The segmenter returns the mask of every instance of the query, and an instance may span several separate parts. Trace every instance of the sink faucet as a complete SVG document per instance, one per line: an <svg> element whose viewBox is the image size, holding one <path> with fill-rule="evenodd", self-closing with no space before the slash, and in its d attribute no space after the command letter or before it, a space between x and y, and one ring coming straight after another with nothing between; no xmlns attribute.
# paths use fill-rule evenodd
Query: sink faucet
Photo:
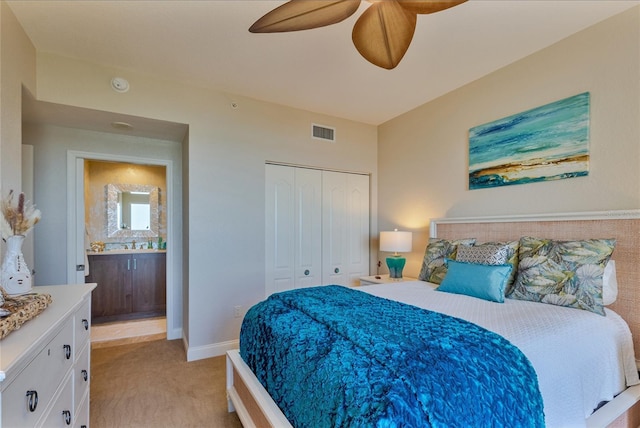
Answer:
<svg viewBox="0 0 640 428"><path fill-rule="evenodd" d="M132 242L132 247L130 248L135 249L136 249L136 242L134 239Z"/></svg>

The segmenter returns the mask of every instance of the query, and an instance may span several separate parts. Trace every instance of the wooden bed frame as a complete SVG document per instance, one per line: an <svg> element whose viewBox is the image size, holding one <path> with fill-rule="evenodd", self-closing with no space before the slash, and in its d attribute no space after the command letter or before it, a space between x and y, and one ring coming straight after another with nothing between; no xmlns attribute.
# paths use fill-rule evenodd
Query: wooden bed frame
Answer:
<svg viewBox="0 0 640 428"><path fill-rule="evenodd" d="M431 237L454 239L474 237L480 242L516 240L523 236L529 236L567 240L595 238L615 238L617 242L612 258L616 263L618 286L618 299L610 307L626 320L633 334L636 358L640 357L640 210L617 211L519 216L437 219L431 220L430 231ZM227 353L227 389L229 412L236 411L244 427L290 427L290 424L264 388L241 358L237 349ZM587 427L616 427L635 428L640 425L640 384L625 390L613 400L602 407L587 419Z"/></svg>

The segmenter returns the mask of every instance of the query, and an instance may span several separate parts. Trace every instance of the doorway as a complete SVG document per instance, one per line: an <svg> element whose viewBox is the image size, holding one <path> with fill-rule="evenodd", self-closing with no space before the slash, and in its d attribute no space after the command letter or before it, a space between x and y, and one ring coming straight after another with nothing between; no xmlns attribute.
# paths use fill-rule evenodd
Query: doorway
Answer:
<svg viewBox="0 0 640 428"><path fill-rule="evenodd" d="M85 282L85 269L91 270L86 249L90 243L86 242L87 233L86 222L86 203L85 181L87 177L87 162L109 162L115 165L125 164L134 166L145 165L163 168L165 172L164 181L166 187L162 201L162 205L165 216L163 235L163 241L166 246L166 269L165 273L166 285L165 291L166 313L164 333L167 339L180 338L180 328L176 324L176 319L181 315L176 312L174 271L175 255L176 251L171 247L171 242L179 242L175 237L176 229L173 225L177 222L171 216L174 201L173 190L173 162L169 160L85 152L67 151L68 192L67 243L69 265L67 266L69 282ZM113 241L112 246L123 245L121 241ZM157 249L157 236L153 242ZM157 319L155 324L152 328L157 330Z"/></svg>
<svg viewBox="0 0 640 428"><path fill-rule="evenodd" d="M84 188L85 196L85 222L87 259L85 266L85 282L99 284L92 294L91 318L93 329L92 344L125 339L129 340L144 339L166 332L166 232L167 218L164 200L166 196L166 170L164 166L85 160Z"/></svg>

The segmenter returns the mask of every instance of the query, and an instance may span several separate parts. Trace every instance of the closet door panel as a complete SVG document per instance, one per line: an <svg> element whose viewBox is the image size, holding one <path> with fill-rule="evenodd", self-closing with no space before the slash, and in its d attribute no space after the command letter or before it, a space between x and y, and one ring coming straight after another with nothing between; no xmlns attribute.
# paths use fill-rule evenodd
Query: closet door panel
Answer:
<svg viewBox="0 0 640 428"><path fill-rule="evenodd" d="M328 284L347 285L348 281L346 268L348 263L347 252L347 241L349 218L347 202L347 174L336 172L323 171L323 283Z"/></svg>
<svg viewBox="0 0 640 428"><path fill-rule="evenodd" d="M368 275L369 269L369 177L365 175L323 171L323 283L328 284L335 284L349 286L358 285L360 277Z"/></svg>
<svg viewBox="0 0 640 428"><path fill-rule="evenodd" d="M370 200L369 177L364 175L349 174L347 180L348 197L347 198L347 208L349 213L348 222L349 222L347 239L348 253L348 263L347 272L349 285L359 284L359 278L369 274L370 222L369 216L370 210Z"/></svg>
<svg viewBox="0 0 640 428"><path fill-rule="evenodd" d="M289 290L295 288L295 246L295 230L293 226L295 219L295 172L293 168L271 165L266 165L266 189L265 240L266 244L265 251L266 262L265 266L266 286L266 295L281 291Z"/></svg>
<svg viewBox="0 0 640 428"><path fill-rule="evenodd" d="M313 286L322 284L322 255L321 251L322 241L322 224L321 220L322 212L322 175L321 171L301 168L295 168L295 231L294 235L295 243L295 266L296 288Z"/></svg>

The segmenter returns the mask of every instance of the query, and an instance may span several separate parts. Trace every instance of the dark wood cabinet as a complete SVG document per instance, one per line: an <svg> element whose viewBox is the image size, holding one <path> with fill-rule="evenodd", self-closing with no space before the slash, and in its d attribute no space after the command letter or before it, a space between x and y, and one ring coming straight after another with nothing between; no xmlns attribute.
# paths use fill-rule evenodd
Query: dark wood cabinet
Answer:
<svg viewBox="0 0 640 428"><path fill-rule="evenodd" d="M89 269L90 275L86 277L85 282L98 284L92 295L92 322L98 322L103 318L114 317L132 313L132 294L131 290L132 286L129 255L101 255L89 256Z"/></svg>
<svg viewBox="0 0 640 428"><path fill-rule="evenodd" d="M89 256L89 274L84 282L98 284L92 295L92 322L100 323L166 315L166 256L165 252L157 253L147 253L142 252L129 254L102 254Z"/></svg>
<svg viewBox="0 0 640 428"><path fill-rule="evenodd" d="M133 263L134 263L132 287L133 300L132 303L133 307L132 311L137 313L144 312L161 312L164 316L166 308L166 260L165 253L144 253L134 255Z"/></svg>

